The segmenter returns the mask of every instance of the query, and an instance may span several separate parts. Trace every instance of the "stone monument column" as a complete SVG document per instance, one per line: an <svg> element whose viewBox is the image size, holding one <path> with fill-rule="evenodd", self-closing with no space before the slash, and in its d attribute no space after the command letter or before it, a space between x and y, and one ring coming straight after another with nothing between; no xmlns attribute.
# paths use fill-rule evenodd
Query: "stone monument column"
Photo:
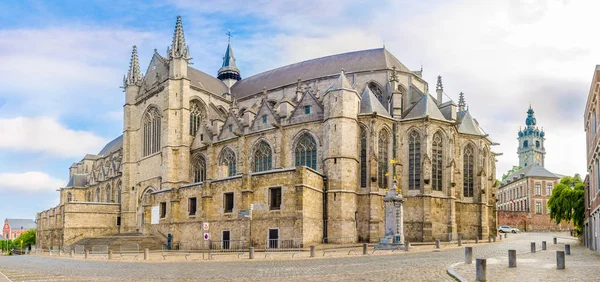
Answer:
<svg viewBox="0 0 600 282"><path fill-rule="evenodd" d="M403 204L404 200L401 193L397 189L397 182L398 181L394 180L393 185L393 189L389 190L384 198L385 206L385 239L387 239L387 242L393 242L397 243L402 244L404 243L403 220ZM400 238L397 241L396 238Z"/></svg>

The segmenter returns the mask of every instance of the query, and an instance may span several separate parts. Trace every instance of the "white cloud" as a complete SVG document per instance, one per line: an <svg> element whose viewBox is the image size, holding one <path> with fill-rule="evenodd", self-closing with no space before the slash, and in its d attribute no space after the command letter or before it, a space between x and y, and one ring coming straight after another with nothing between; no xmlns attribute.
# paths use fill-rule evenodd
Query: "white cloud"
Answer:
<svg viewBox="0 0 600 282"><path fill-rule="evenodd" d="M17 173L0 173L0 191L5 190L11 191L32 192L45 192L54 191L61 187L65 186L66 182L63 180L54 178L45 173L41 172L29 171L31 172Z"/></svg>
<svg viewBox="0 0 600 282"><path fill-rule="evenodd" d="M82 157L87 153L97 153L108 141L89 132L85 131L73 130L65 127L52 117L15 117L17 118L0 119L0 131L3 135L0 139L0 149L6 149L25 152L38 152L59 157Z"/></svg>

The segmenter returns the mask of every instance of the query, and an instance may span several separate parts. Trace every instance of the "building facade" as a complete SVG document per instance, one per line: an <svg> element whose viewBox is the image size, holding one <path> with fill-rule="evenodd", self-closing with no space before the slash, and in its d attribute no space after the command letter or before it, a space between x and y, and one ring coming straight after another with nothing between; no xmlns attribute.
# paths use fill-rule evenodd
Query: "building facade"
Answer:
<svg viewBox="0 0 600 282"><path fill-rule="evenodd" d="M29 230L37 228L35 222L31 219L10 219L6 218L2 230L2 238L7 239L14 239L18 237L23 233Z"/></svg>
<svg viewBox="0 0 600 282"><path fill-rule="evenodd" d="M544 166L545 149L544 145L545 137L545 132L536 126L537 122L531 105L527 112L526 127L518 131L518 147L519 163L522 168L510 174L503 181L498 190L498 219L499 225L509 225L525 231L540 231L561 230L571 227L567 224L555 224L549 217L550 211L546 205L552 194L553 188L560 180L561 176L547 170Z"/></svg>
<svg viewBox="0 0 600 282"><path fill-rule="evenodd" d="M189 66L190 52L185 40L181 18L178 17L172 43L166 55L155 52L145 73L141 73L136 46L132 53L129 70L123 81L125 95L123 135L112 141L98 154L86 156L70 168L70 182L60 190L61 200L58 206L38 214L38 247L71 245L84 238L118 234L147 234L192 245L208 236L213 240L250 240L248 218L238 218L238 212L253 208L252 242L256 247L264 246L267 239L293 238L303 244L320 243L325 238L351 238L355 241L375 242L384 236L384 195L396 178L405 199L405 237L411 241L449 240L458 238L483 238L496 233L495 156L491 149L493 143L469 112L462 93L458 105L451 101L443 101L443 81L438 77L435 94L430 94L420 71L411 71L384 48L352 52L314 59L271 70L243 79L229 43L217 78Z"/></svg>
<svg viewBox="0 0 600 282"><path fill-rule="evenodd" d="M600 252L600 243L598 238L600 231L600 143L598 135L598 112L600 104L598 94L600 86L600 64L595 67L584 114L586 138L587 168L587 174L585 184L585 209L584 232L584 244L591 250Z"/></svg>

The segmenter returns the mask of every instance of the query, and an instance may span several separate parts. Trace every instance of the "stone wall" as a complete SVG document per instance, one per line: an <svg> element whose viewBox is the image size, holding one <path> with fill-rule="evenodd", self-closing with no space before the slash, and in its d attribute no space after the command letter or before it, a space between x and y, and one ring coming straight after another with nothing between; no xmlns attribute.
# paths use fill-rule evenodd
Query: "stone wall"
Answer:
<svg viewBox="0 0 600 282"><path fill-rule="evenodd" d="M505 225L518 228L522 231L532 232L547 231L559 231L573 229L572 224L568 224L564 222L557 224L551 220L548 214L539 214L527 212L513 211L498 211L498 226Z"/></svg>

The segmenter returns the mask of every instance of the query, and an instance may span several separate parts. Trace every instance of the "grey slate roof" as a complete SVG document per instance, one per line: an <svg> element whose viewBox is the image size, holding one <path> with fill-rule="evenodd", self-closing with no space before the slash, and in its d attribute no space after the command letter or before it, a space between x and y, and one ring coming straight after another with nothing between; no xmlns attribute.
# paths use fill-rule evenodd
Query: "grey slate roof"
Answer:
<svg viewBox="0 0 600 282"><path fill-rule="evenodd" d="M369 87L366 87L361 96L360 113L363 114L368 114L376 112L380 115L384 116L391 117L389 113L377 98L372 92Z"/></svg>
<svg viewBox="0 0 600 282"><path fill-rule="evenodd" d="M535 164L526 167L514 172L507 177L507 179L508 183L512 182L514 178L518 179L521 178L521 174L523 174L523 177L534 177L555 178L553 179L561 178L561 176L553 173L549 171L543 167L537 164Z"/></svg>
<svg viewBox="0 0 600 282"><path fill-rule="evenodd" d="M35 222L31 219L8 219L8 222L10 226L11 230L18 230L23 229L27 230L36 228L36 226Z"/></svg>
<svg viewBox="0 0 600 282"><path fill-rule="evenodd" d="M383 47L378 49L364 50L340 54L304 61L264 72L244 79L238 82L232 86L231 93L237 99L262 92L264 86L268 90L297 83L298 78L303 80L307 80L334 75L340 72L342 68L347 72L371 71L376 70L391 69L394 65L398 71L410 72L411 71Z"/></svg>
<svg viewBox="0 0 600 282"><path fill-rule="evenodd" d="M188 66L188 77L190 80L190 84L197 87L205 90L211 93L219 95L226 93L229 93L228 87L220 80L208 74L194 68Z"/></svg>
<svg viewBox="0 0 600 282"><path fill-rule="evenodd" d="M85 187L88 183L87 182L87 174L73 174L70 178L68 183L66 186L66 188L76 187L79 188Z"/></svg>
<svg viewBox="0 0 600 282"><path fill-rule="evenodd" d="M122 148L123 140L123 135L121 135L110 142L97 154L103 156L107 156L116 151Z"/></svg>
<svg viewBox="0 0 600 282"><path fill-rule="evenodd" d="M480 136L485 135L480 129L479 127L473 118L470 114L468 110L466 111L461 111L457 113L458 128L458 132L461 133L469 134L474 135L478 135Z"/></svg>
<svg viewBox="0 0 600 282"><path fill-rule="evenodd" d="M403 119L412 119L425 118L427 115L430 118L445 121L447 121L439 109L436 103L431 95L425 94L409 111L407 115Z"/></svg>

